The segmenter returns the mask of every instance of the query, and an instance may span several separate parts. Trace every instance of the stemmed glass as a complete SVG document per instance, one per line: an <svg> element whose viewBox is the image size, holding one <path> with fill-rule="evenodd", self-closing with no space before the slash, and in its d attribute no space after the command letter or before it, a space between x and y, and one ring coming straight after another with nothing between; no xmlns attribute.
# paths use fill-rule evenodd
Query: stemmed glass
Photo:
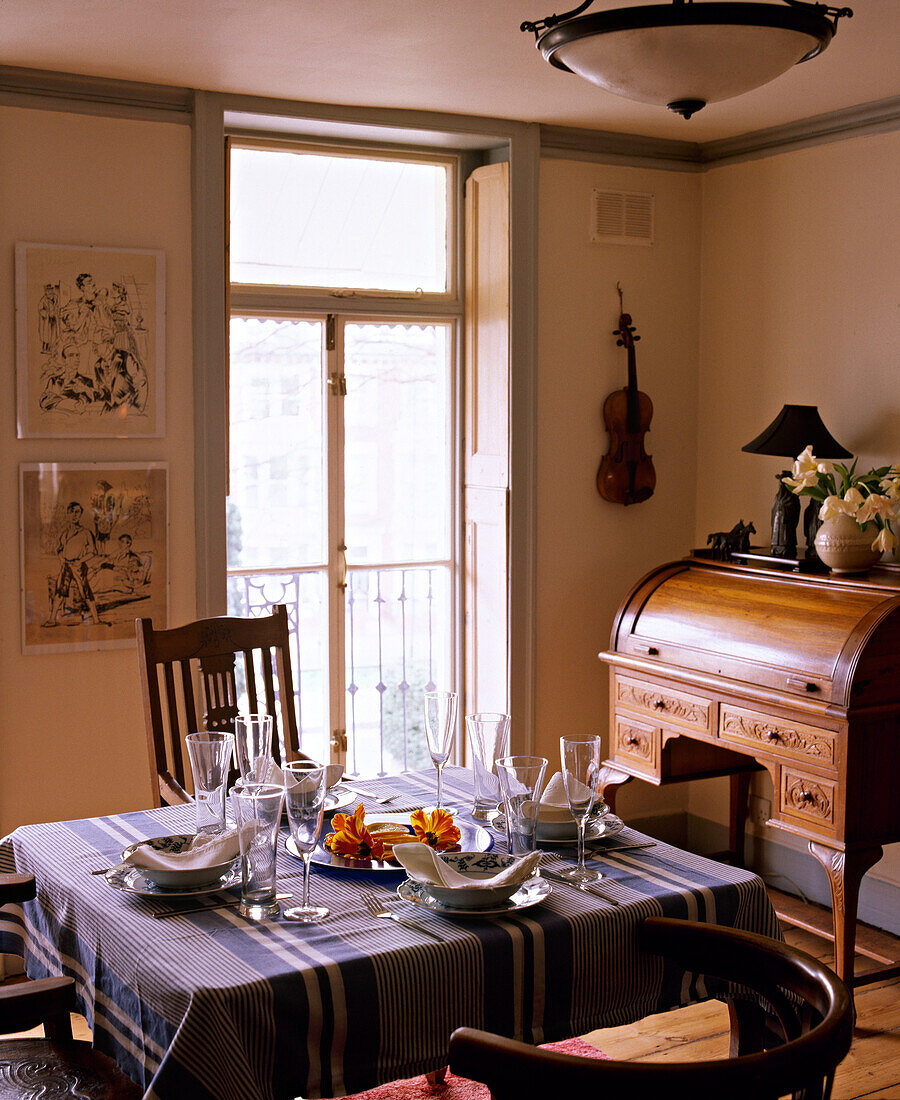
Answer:
<svg viewBox="0 0 900 1100"><path fill-rule="evenodd" d="M586 823L597 798L601 761L601 740L597 736L586 738L560 737L561 771L569 807L577 826L578 833L577 866L561 873L576 882L593 881L602 877L598 871L587 869L585 865L585 835Z"/></svg>
<svg viewBox="0 0 900 1100"><path fill-rule="evenodd" d="M449 811L450 807L442 807L442 771L451 753L456 724L458 696L455 692L441 691L425 692L424 702L426 734L431 758L437 770L437 796L436 807Z"/></svg>
<svg viewBox="0 0 900 1100"><path fill-rule="evenodd" d="M295 761L284 765L284 789L289 828L295 845L302 858L303 866L302 905L285 909L282 915L287 919L304 923L314 923L322 920L330 914L329 908L310 905L310 859L320 839L323 822L326 797L326 781L327 771L325 767L310 767L307 761Z"/></svg>

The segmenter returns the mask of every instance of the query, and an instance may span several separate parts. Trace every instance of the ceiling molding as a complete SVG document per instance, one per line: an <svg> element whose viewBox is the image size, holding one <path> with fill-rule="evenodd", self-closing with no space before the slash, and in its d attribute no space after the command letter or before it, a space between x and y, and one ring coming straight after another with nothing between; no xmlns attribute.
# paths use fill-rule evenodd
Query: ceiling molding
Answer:
<svg viewBox="0 0 900 1100"><path fill-rule="evenodd" d="M897 96L722 140L700 143L566 127L541 126L541 156L598 161L603 163L626 164L669 170L700 171L724 164L774 155L791 150L900 128L900 96Z"/></svg>
<svg viewBox="0 0 900 1100"><path fill-rule="evenodd" d="M48 71L0 66L0 103L10 106L42 107L50 109L138 118L164 118L168 121L190 123L193 112L194 93L191 89Z"/></svg>

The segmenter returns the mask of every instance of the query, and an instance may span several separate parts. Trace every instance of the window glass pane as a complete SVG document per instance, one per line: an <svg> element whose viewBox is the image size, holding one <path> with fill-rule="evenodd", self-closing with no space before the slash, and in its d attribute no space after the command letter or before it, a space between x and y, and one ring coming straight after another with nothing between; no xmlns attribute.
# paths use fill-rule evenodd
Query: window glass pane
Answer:
<svg viewBox="0 0 900 1100"><path fill-rule="evenodd" d="M346 662L348 750L347 769L364 774L381 774L430 766L424 727L424 691L451 687L450 668L451 613L450 608L450 567L424 566L420 567L349 571L346 611Z"/></svg>
<svg viewBox="0 0 900 1100"><path fill-rule="evenodd" d="M227 500L227 563L229 569L252 569L323 564L324 556L325 507L322 360L322 322L235 317L230 326L230 494Z"/></svg>
<svg viewBox="0 0 900 1100"><path fill-rule="evenodd" d="M233 148L231 156L231 217L230 240L232 282L327 288L370 289L440 293L446 292L448 170L446 165L282 150Z"/></svg>
<svg viewBox="0 0 900 1100"><path fill-rule="evenodd" d="M347 396L345 402L345 520L347 552L350 564L439 560L449 559L451 504L450 329L445 324L348 324L344 331Z"/></svg>

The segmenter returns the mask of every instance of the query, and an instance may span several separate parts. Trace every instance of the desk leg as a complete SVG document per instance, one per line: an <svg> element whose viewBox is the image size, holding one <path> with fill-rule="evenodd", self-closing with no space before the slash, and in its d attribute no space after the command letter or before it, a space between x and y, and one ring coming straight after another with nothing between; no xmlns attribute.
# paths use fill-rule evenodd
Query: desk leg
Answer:
<svg viewBox="0 0 900 1100"><path fill-rule="evenodd" d="M852 987L854 977L856 928L859 888L863 875L882 857L883 849L879 847L841 851L810 840L808 847L810 852L820 863L828 876L832 900L833 927L835 939L835 968L838 975Z"/></svg>
<svg viewBox="0 0 900 1100"><path fill-rule="evenodd" d="M730 777L729 849L735 866L744 867L745 863L745 833L751 773L744 771L733 773Z"/></svg>
<svg viewBox="0 0 900 1100"><path fill-rule="evenodd" d="M429 1085L438 1085L444 1083L448 1067L445 1066L435 1071L431 1071L425 1074L426 1080Z"/></svg>
<svg viewBox="0 0 900 1100"><path fill-rule="evenodd" d="M609 807L611 812L615 813L615 802L617 789L629 782L634 777L624 772L620 771L606 762L600 769L598 788L600 795Z"/></svg>

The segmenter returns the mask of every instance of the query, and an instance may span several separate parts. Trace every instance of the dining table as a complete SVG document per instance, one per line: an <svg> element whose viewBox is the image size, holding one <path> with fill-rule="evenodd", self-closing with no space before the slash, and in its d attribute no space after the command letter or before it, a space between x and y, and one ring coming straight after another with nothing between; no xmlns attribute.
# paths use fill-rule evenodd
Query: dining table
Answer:
<svg viewBox="0 0 900 1100"><path fill-rule="evenodd" d="M640 950L638 929L646 916L661 915L717 924L781 938L778 923L761 879L749 871L704 858L624 827L614 838L595 840L590 866L602 874L596 893L550 878L551 892L537 901L483 916L455 916L404 900L398 894L404 871L351 870L312 864L312 899L330 908L330 916L319 924L244 919L235 907L240 887L200 899L138 896L112 888L101 871L118 863L124 847L145 838L194 831L192 804L20 827L0 842L0 870L34 873L38 898L0 912L0 952L23 955L29 977L65 974L74 978L79 1005L93 1031L93 1042L145 1090L145 1100L281 1100L341 1096L387 1082L438 1070L447 1064L449 1037L458 1026L474 1027L535 1044L565 1039L721 994L710 982ZM369 818L435 803L435 771L427 768L355 783ZM444 772L444 799L457 807L457 821L472 827L473 772L449 765ZM277 879L280 893L299 893L303 864L284 847L289 833L283 826L278 848ZM506 851L506 835L500 826L479 821L482 845ZM575 865L571 847L548 847L547 868L559 872ZM375 919L363 900L366 894L410 924Z"/></svg>

